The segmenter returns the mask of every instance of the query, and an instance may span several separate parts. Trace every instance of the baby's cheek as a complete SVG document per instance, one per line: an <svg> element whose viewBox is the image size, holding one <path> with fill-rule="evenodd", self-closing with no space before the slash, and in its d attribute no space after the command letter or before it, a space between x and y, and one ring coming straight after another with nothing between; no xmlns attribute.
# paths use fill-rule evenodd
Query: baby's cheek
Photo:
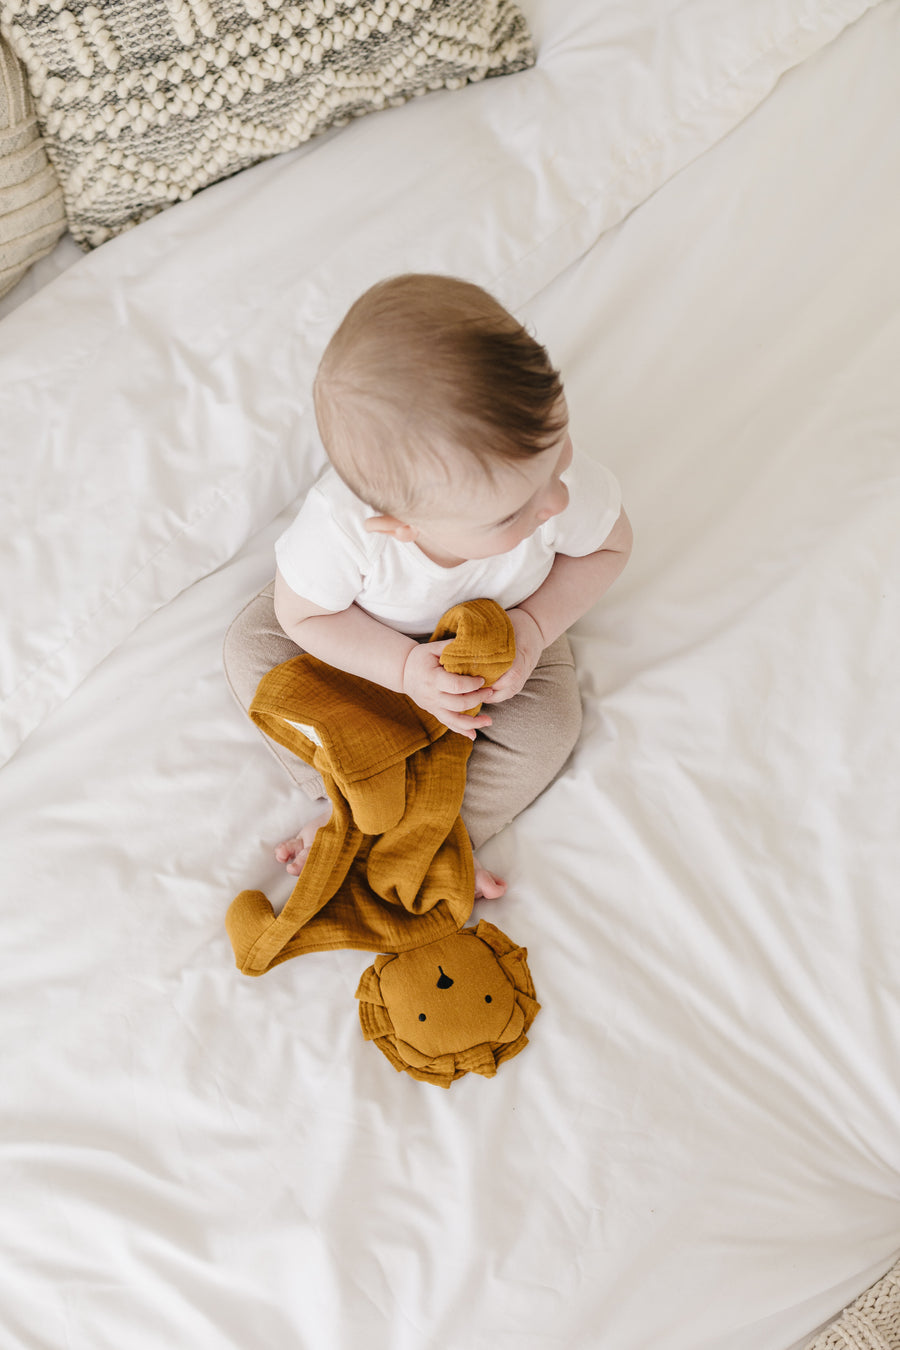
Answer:
<svg viewBox="0 0 900 1350"><path fill-rule="evenodd" d="M498 553L504 553L510 551L515 548L524 536L523 532L517 524L506 528L498 532L493 542Z"/></svg>

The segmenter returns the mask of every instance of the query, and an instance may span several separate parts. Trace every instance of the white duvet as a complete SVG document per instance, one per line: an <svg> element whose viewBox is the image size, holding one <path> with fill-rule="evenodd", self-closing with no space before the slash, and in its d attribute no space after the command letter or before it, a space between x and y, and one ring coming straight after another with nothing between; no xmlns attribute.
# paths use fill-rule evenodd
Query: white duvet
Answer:
<svg viewBox="0 0 900 1350"><path fill-rule="evenodd" d="M525 5L540 48L536 70L381 114L209 190L82 260L0 322L4 508L2 677L8 762L0 777L4 932L0 1349L428 1350L790 1350L887 1268L900 1246L897 774L898 554L900 123L895 65L900 5L795 3L626 4ZM508 899L478 909L526 946L542 1006L528 1049L489 1082L469 1076L445 1093L398 1075L360 1036L353 993L368 957L351 951L300 958L253 982L236 973L222 922L228 901L246 885L288 894L270 851L305 809L229 699L218 658L228 618L271 573L273 542L323 461L308 407L308 376L345 302L377 275L425 266L471 275L518 308L564 368L577 442L619 475L638 542L625 576L573 634L586 711L584 736L564 776L485 852L510 883Z"/></svg>

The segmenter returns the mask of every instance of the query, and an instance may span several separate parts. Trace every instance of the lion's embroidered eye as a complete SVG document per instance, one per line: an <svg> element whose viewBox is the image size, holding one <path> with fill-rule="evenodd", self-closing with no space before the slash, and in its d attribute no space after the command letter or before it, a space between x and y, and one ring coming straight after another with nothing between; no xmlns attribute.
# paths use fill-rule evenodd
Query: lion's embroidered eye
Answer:
<svg viewBox="0 0 900 1350"><path fill-rule="evenodd" d="M418 1020L422 1022L426 1021L426 1016L423 1012L419 1014L419 1018Z"/></svg>
<svg viewBox="0 0 900 1350"><path fill-rule="evenodd" d="M485 995L485 1002L487 1003L491 1003L492 1001L492 997L491 995L487 995L486 997Z"/></svg>

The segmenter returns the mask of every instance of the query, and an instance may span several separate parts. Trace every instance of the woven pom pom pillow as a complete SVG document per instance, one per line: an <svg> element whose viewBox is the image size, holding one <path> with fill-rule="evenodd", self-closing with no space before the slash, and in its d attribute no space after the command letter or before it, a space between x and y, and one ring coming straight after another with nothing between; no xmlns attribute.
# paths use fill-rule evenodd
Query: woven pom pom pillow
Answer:
<svg viewBox="0 0 900 1350"><path fill-rule="evenodd" d="M522 69L534 62L533 50L523 15L507 0L287 0L0 0L0 28L27 70L45 142L62 183L70 231L84 247L95 246L171 204L252 163L297 146L326 129L425 92Z"/></svg>

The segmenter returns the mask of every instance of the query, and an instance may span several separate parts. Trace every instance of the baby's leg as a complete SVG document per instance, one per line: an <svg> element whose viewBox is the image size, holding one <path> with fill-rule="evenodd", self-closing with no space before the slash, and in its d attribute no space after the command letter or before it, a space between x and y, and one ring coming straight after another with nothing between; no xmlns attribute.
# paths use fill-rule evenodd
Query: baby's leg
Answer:
<svg viewBox="0 0 900 1350"><path fill-rule="evenodd" d="M543 651L540 661L523 689L513 699L487 707L493 723L478 733L468 765L467 781L461 813L475 851L526 808L557 776L574 747L582 726L582 709L573 655L565 634Z"/></svg>
<svg viewBox="0 0 900 1350"><path fill-rule="evenodd" d="M273 852L276 860L285 864L285 870L288 874L298 876L306 863L317 830L331 818L332 810L330 804L328 808L305 824L297 835L279 844Z"/></svg>
<svg viewBox="0 0 900 1350"><path fill-rule="evenodd" d="M581 707L571 650L565 635L545 650L526 686L513 699L490 707L493 725L478 735L469 761L462 815L475 850L500 830L543 791L561 769L577 739L581 724ZM239 705L247 712L261 677L274 667L302 651L284 634L274 614L273 581L241 610L226 632L223 653L226 678ZM328 801L322 781L315 769L263 734L263 740L293 780L313 801ZM276 856L293 876L300 873L316 830L330 818L330 804L321 814L276 848ZM476 857L475 898L495 898L506 890L503 881L481 866Z"/></svg>
<svg viewBox="0 0 900 1350"><path fill-rule="evenodd" d="M246 605L229 627L224 640L223 659L227 681L239 705L247 712L260 680L269 670L299 654L302 650L286 636L276 619L273 602L274 580ZM320 775L307 763L261 732L265 743L294 782L313 800L328 800ZM308 855L316 829L330 818L330 803L325 811L302 827L297 835L279 844L275 850L276 860L285 863L288 874L299 875Z"/></svg>
<svg viewBox="0 0 900 1350"><path fill-rule="evenodd" d="M223 647L223 662L227 681L239 705L247 713L260 681L269 670L301 653L301 649L285 635L276 618L273 603L274 579L244 607L227 629ZM309 764L260 732L265 743L292 779L313 800L325 799L327 795L320 776Z"/></svg>

